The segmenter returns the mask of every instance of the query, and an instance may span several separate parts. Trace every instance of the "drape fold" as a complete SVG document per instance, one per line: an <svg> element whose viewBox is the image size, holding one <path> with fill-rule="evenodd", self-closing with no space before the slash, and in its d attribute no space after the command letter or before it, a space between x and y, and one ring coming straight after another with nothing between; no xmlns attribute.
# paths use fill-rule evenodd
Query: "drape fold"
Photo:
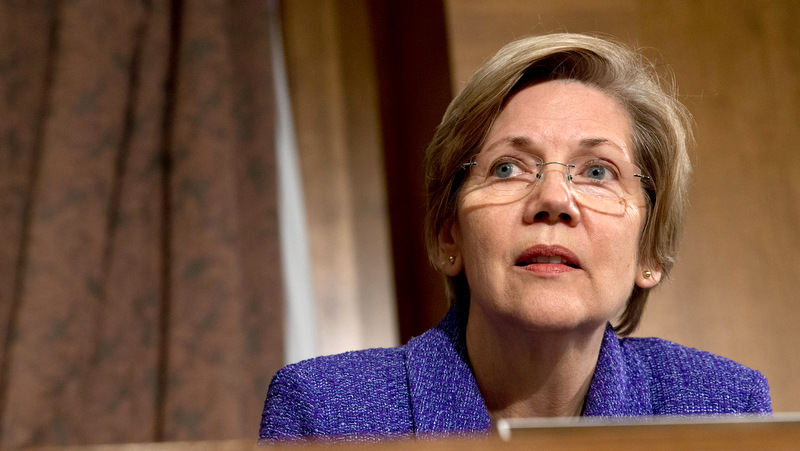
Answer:
<svg viewBox="0 0 800 451"><path fill-rule="evenodd" d="M64 2L0 2L0 240L0 447L255 437L268 377L282 364L282 291L278 240L274 164L273 109L267 3L261 0L145 1L80 0Z"/></svg>

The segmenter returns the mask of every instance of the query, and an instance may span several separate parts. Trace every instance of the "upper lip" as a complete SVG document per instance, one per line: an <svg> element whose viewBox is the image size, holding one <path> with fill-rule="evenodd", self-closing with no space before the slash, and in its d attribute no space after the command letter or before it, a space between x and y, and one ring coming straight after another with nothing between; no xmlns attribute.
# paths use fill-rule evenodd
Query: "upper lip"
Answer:
<svg viewBox="0 0 800 451"><path fill-rule="evenodd" d="M548 245L540 244L529 247L519 255L515 263L516 266L525 266L529 264L537 263L537 259L543 260L549 258L560 258L560 261L538 261L538 263L560 263L580 269L580 263L578 258L571 250L559 245Z"/></svg>

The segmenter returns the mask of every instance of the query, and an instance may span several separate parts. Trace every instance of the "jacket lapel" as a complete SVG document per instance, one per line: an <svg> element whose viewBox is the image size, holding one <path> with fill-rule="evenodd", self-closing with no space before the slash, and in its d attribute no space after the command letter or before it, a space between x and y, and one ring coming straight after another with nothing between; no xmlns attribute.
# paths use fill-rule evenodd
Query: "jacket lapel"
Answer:
<svg viewBox="0 0 800 451"><path fill-rule="evenodd" d="M612 327L608 325L605 332L596 368L587 396L584 412L584 416L620 416L649 415L653 414L651 391L648 382L651 378L646 365L639 365L636 355L628 355L622 347L618 338Z"/></svg>
<svg viewBox="0 0 800 451"><path fill-rule="evenodd" d="M406 367L409 384L409 394L415 433L420 434L433 433L440 434L472 432L487 432L491 427L491 421L486 407L471 370L465 344L463 327L461 327L458 311L452 307L441 323L424 334L410 341L406 347Z"/></svg>

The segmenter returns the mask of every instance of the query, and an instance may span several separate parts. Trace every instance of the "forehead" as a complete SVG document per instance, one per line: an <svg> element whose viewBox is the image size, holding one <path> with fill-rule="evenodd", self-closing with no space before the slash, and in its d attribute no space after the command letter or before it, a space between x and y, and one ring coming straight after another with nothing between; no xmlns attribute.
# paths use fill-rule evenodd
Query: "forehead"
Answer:
<svg viewBox="0 0 800 451"><path fill-rule="evenodd" d="M631 119L624 106L615 98L596 88L580 82L556 80L535 84L519 91L509 100L491 128L485 142L484 149L506 144L518 144L526 141L530 146L547 148L554 147L578 147L588 142L595 143L607 143L613 147L617 147L630 158L631 140Z"/></svg>

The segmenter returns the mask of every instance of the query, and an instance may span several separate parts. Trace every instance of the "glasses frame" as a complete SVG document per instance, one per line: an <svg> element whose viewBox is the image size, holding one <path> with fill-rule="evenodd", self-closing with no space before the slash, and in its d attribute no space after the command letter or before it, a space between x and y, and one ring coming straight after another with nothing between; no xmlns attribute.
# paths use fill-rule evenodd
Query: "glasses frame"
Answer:
<svg viewBox="0 0 800 451"><path fill-rule="evenodd" d="M575 164L558 161L554 161L544 162L540 157L534 157L540 161L536 163L537 171L535 176L537 180L542 180L545 176L547 166L552 165L559 165L566 168L565 175L565 179L568 187L575 197L579 199L584 199L587 197L597 199L602 199L575 188L575 186L572 182L574 178L570 171L577 166ZM466 162L460 165L461 171L470 171L472 167L478 166L478 164L474 159L480 154L475 154ZM651 180L651 176L638 172L634 172L632 176L640 180L640 185L645 180ZM624 206L627 205L627 196L618 196L620 213L625 210ZM538 183L531 183L530 186L520 191L525 192L521 198L528 194ZM579 202L589 208L597 208L591 206L593 202ZM637 165L631 165L635 168L641 170ZM608 213L613 213L615 210Z"/></svg>

